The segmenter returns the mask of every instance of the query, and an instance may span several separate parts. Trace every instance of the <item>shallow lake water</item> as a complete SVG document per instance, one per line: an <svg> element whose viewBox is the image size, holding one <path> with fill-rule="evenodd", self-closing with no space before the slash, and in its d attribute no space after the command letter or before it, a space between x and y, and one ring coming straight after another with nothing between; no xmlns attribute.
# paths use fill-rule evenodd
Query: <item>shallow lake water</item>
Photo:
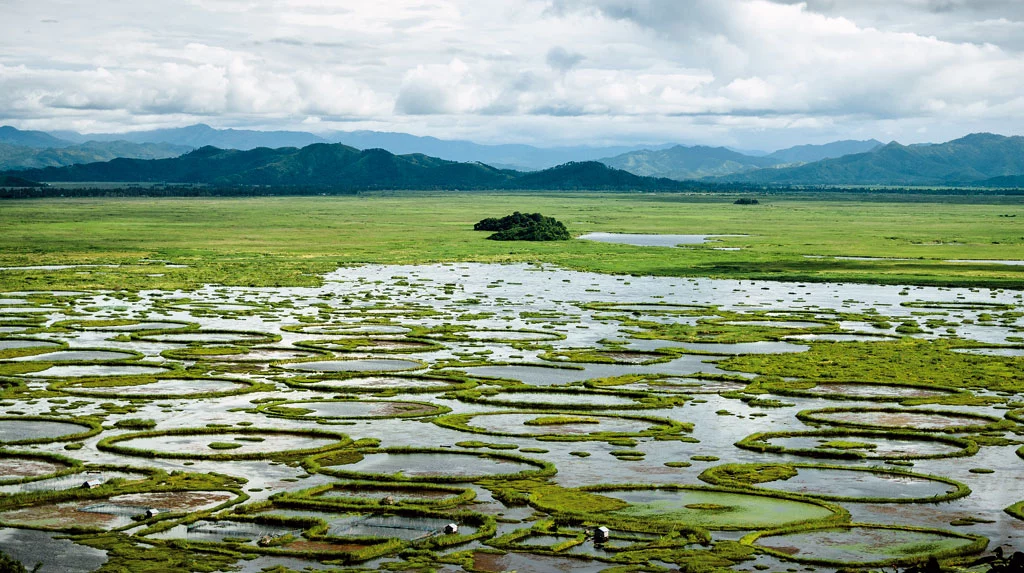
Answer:
<svg viewBox="0 0 1024 573"><path fill-rule="evenodd" d="M479 486L464 483L481 476L539 470L538 466L472 454L504 452L553 463L558 471L550 482L567 487L626 483L698 485L700 472L723 463L819 463L823 461L789 453L763 453L736 448L734 443L755 432L812 430L795 416L798 411L840 407L878 407L878 399L919 399L953 394L943 389L880 384L881 380L822 378L796 396L757 395L779 403L765 408L738 398L752 375L724 368L733 356L755 354L765 361L870 341L871 347L894 344L897 326L912 320L921 330L907 335L925 341L964 340L971 357L1020 369L1024 298L1019 290L958 289L830 283L817 284L601 275L534 265L447 264L443 265L348 267L326 275L323 286L304 288L205 287L187 292L74 292L58 303L34 306L23 294L2 293L6 327L69 349L3 362L5 383L21 383L26 393L5 400L4 415L103 416L104 431L69 451L59 437L86 430L64 422L0 421L0 441L57 438L25 449L61 454L90 464L232 475L248 479L244 489L254 503L274 495L344 480L276 460L224 461L152 458L98 449L99 439L131 431L113 425L130 417L155 421L156 431L224 425L219 433L136 438L116 445L167 453L250 454L313 448L334 443L334 439L267 433L250 442L228 429L246 427L343 431L353 439L377 439L382 447L440 448L441 452L366 453L359 462L323 467L364 477L399 473L418 480L447 480L477 489L480 510L525 521L499 524L499 535L535 523L530 508L505 507ZM1024 547L1024 524L1001 509L1024 498L1024 462L1011 446L985 446L971 458L913 459L913 472L950 477L971 486L970 496L940 504L839 502L858 522L899 524L978 533L998 542ZM928 479L842 470L800 469L797 476L758 487L815 495L872 496L918 499L946 493L951 486ZM45 561L43 570L92 570L101 564L104 554L39 531L0 528L0 548L26 562ZM912 439L797 437L772 439L774 445L821 450L825 441L854 441L867 460L826 460L842 467L887 466L885 457L956 452L957 446ZM299 527L207 519L172 527L155 538L215 541L241 536L254 552L259 535L302 532ZM601 571L610 563L518 551L499 556L475 552L474 561L482 571ZM569 437L596 431L636 434L652 426L631 415L660 417L693 424L692 442L634 437L628 446L600 441L538 441L538 433ZM680 520L710 523L730 513L699 505L727 501L690 500L677 492L619 492L635 511L670 509ZM1001 417L1005 411L985 405L923 406L950 411L952 416L835 414L834 419L880 425L904 420L922 429L940 430L972 413ZM628 320L664 326L747 325L769 335L738 343L707 338L659 339ZM412 401L450 407L454 414L481 413L467 423L488 433L459 432L420 418L385 417ZM757 494L730 500L766 518L785 520L820 507L786 500L770 507ZM439 344L385 356L384 346L344 347L345 337L373 338L381 344L410 333ZM394 528L386 521L345 521L340 514L331 516L337 531L413 534L434 522ZM77 489L88 475L78 474L0 487L0 493ZM648 392L656 398L691 396L675 406L625 411L636 399L597 390ZM195 394L246 389L230 378L268 384L273 390L202 399ZM597 423L523 424L552 413L596 418ZM238 565L248 570L258 564L314 565L316 560L264 556ZM383 489L368 496L435 499L452 494ZM45 329L56 322L135 321L122 326ZM295 417L267 416L270 401L310 411ZM807 538L761 539L765 546L829 541L809 534ZM802 565L760 555L757 562L779 571ZM658 357L636 352L693 352L657 363L635 363ZM73 393L32 394L66 378ZM332 490L318 497L328 501L360 496L360 491ZM321 356L298 345L336 338ZM623 363L552 361L577 351L587 360L618 360ZM957 528L949 522L972 515L993 521ZM456 391L476 385L483 398L465 401ZM552 405L543 413L520 414L531 402ZM143 475L109 468L101 479ZM64 569L52 569L53 554L75 562ZM744 532L714 531L714 539L738 539ZM175 353L231 347L232 354ZM984 399L1021 400L973 388ZM625 461L612 454L623 449L642 454ZM579 554L608 558L586 543ZM140 362L94 364L132 357L141 354ZM43 549L25 553L28 536ZM856 545L858 536L846 536L835 543ZM61 356L62 364L31 371ZM477 542L458 548L476 550L485 546ZM568 385L574 392L543 391ZM370 569L397 556L368 563ZM577 405L600 409L571 411Z"/></svg>

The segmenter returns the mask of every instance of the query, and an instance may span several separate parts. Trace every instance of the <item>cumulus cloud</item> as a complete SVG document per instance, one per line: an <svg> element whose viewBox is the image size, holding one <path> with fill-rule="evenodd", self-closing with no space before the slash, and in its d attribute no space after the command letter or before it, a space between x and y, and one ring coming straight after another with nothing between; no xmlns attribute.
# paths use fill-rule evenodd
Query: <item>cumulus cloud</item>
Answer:
<svg viewBox="0 0 1024 573"><path fill-rule="evenodd" d="M40 0L6 5L0 27L0 122L33 128L111 130L205 122L225 126L391 129L439 136L539 143L673 141L765 146L848 137L942 139L985 129L1023 131L1024 55L1024 3L1013 0L495 0L388 0L340 5L313 0L194 0L173 6L156 1L70 3Z"/></svg>

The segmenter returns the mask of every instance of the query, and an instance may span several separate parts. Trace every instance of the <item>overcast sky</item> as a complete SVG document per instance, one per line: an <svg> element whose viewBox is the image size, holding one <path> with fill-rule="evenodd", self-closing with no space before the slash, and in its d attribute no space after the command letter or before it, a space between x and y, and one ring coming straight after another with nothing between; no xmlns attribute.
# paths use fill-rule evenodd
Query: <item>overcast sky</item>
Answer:
<svg viewBox="0 0 1024 573"><path fill-rule="evenodd" d="M316 131L374 129L494 143L517 142L540 145L681 142L770 150L795 144L871 138L904 142L943 141L976 131L1024 134L1024 0L512 0L0 0L0 122L27 129L72 129L85 132L122 131L205 123L215 126Z"/></svg>

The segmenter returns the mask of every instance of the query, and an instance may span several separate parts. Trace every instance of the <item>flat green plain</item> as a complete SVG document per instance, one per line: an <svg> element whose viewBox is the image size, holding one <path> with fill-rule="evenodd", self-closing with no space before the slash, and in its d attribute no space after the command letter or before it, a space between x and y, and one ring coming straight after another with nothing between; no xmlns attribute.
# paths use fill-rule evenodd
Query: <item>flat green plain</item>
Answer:
<svg viewBox="0 0 1024 573"><path fill-rule="evenodd" d="M540 193L531 194L451 193L430 192L390 195L246 198L116 198L4 201L0 210L0 266L91 264L121 264L119 268L76 268L47 272L12 270L0 271L0 290L92 288L192 288L209 283L248 286L300 286L320 284L319 275L345 265L365 263L410 264L463 261L492 263L543 262L578 270L642 275L963 286L1018 287L1024 284L1024 265L945 262L952 259L1024 260L1024 197L913 196L906 198L831 194L760 197L760 206L734 205L735 195ZM490 241L471 227L480 219L516 212L540 212L564 222L573 235L601 232L740 235L686 248L643 247L578 240L536 243ZM163 259L187 268L139 263L142 259ZM883 257L891 260L839 260L835 257Z"/></svg>

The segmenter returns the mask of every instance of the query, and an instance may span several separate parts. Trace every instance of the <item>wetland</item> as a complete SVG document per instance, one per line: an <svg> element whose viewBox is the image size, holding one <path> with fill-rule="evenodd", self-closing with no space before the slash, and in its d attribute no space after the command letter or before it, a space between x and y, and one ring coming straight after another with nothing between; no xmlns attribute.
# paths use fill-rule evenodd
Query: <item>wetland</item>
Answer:
<svg viewBox="0 0 1024 573"><path fill-rule="evenodd" d="M615 199L630 215L587 216L563 198L541 198L539 210L556 213L573 231L639 234L632 242L562 241L562 246L503 244L474 237L472 258L444 239L413 256L379 251L398 239L384 228L377 248L353 241L350 251L311 243L307 260L281 249L256 266L248 254L222 259L217 277L206 254L181 245L150 249L146 231L122 245L122 253L174 261L160 277L143 278L126 259L95 261L80 253L37 257L3 250L0 355L0 548L29 567L62 570L300 570L574 571L767 570L873 568L910 565L933 555L955 568L998 546L1024 548L1023 491L1024 294L1018 266L957 263L959 274L949 275L947 260L1020 259L1019 249L997 225L976 255L954 247L923 263L909 243L884 248L865 239L851 252L819 237L813 252L847 259L808 259L794 249L778 265L806 265L800 273L751 271L773 228L763 221L741 222L715 203L707 210L715 228L661 210L686 203L648 198ZM958 205L979 217L1020 205ZM647 229L629 228L629 216L662 212ZM593 542L599 525L611 529L607 545ZM137 207L131 201L111 208L125 218ZM873 222L881 208L870 204L857 206ZM813 201L781 208L824 209ZM806 228L790 240L814 242ZM435 220L455 219L447 204ZM21 214L34 212L29 204L12 203ZM400 200L377 196L379 209ZM511 198L487 198L499 207Z"/></svg>

